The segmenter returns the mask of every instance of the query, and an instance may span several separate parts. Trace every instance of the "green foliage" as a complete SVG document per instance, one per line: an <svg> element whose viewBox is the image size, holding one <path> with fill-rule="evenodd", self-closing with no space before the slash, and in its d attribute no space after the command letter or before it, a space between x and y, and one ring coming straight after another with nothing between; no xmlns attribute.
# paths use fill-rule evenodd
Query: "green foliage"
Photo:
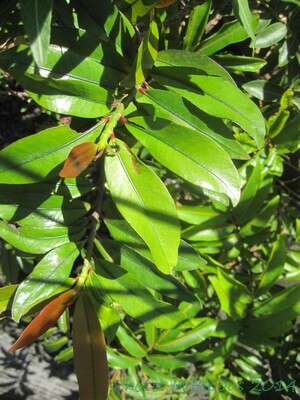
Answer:
<svg viewBox="0 0 300 400"><path fill-rule="evenodd" d="M17 321L28 321L63 292L73 287L77 297L74 311L63 303L57 325L42 335L43 345L59 364L74 359L82 400L104 400L110 378L108 398L113 399L186 399L196 391L212 399L245 399L265 392L272 397L296 399L300 392L296 383L299 372L297 321L300 312L299 291L300 231L299 194L299 125L300 93L297 45L299 20L299 1L210 1L118 0L92 1L22 1L4 1L0 6L1 37L0 68L24 88L28 97L57 120L67 114L69 121L17 139L0 150L0 264L1 270L0 313ZM87 141L94 150L92 156L83 150ZM59 175L65 161L64 176Z"/></svg>

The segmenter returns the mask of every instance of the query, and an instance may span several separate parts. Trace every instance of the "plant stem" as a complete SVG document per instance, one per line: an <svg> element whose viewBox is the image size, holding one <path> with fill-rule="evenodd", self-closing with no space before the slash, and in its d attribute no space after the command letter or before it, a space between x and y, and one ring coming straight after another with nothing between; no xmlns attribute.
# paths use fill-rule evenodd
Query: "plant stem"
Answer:
<svg viewBox="0 0 300 400"><path fill-rule="evenodd" d="M99 161L99 171L97 187L97 195L96 197L94 210L92 214L92 221L89 236L87 242L87 250L86 257L89 261L90 260L92 256L94 241L100 220L100 216L104 191L104 178L105 180L104 171L104 161L102 157Z"/></svg>
<svg viewBox="0 0 300 400"><path fill-rule="evenodd" d="M107 143L112 134L114 129L122 115L124 110L124 106L123 103L119 102L116 107L115 109L110 116L110 118L102 132L98 145L98 147L99 151L104 150L107 145Z"/></svg>

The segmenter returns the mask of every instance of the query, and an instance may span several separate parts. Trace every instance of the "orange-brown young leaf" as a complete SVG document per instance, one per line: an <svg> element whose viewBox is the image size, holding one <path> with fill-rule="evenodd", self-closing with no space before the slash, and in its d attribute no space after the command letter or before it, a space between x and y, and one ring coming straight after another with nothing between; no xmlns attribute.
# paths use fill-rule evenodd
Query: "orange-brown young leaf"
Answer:
<svg viewBox="0 0 300 400"><path fill-rule="evenodd" d="M171 5L177 1L175 0L160 0L158 4L154 7L159 8L165 8Z"/></svg>
<svg viewBox="0 0 300 400"><path fill-rule="evenodd" d="M19 349L29 345L56 323L58 319L62 314L68 305L72 303L76 297L78 292L74 288L61 294L53 300L48 303L30 323L21 334L17 340L8 351L14 352Z"/></svg>
<svg viewBox="0 0 300 400"><path fill-rule="evenodd" d="M94 160L97 153L97 145L92 142L85 142L74 147L71 151L68 157L65 161L64 165L59 174L60 177L67 178L71 178L76 177L84 170L88 167L90 163Z"/></svg>

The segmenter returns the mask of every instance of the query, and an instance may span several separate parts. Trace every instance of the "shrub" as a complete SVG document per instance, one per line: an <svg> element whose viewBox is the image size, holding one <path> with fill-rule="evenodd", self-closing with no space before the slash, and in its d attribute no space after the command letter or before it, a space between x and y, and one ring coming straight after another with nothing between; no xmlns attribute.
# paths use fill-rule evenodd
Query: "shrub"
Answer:
<svg viewBox="0 0 300 400"><path fill-rule="evenodd" d="M300 225L297 151L299 147L299 85L297 45L298 0L251 2L236 0L231 2L155 0L83 1L22 0L3 2L0 7L1 37L0 68L22 86L29 97L43 109L51 113L55 125L15 141L0 151L0 223L2 280L5 286L0 289L0 311L17 322L23 319L30 323L12 347L11 352L30 344L42 335L44 346L61 362L74 358L81 400L106 399L110 380L109 398L184 398L199 392L212 399L244 398L248 395L267 396L274 393L296 399L299 363L296 319L300 311L299 260ZM72 342L68 332L72 324Z"/></svg>

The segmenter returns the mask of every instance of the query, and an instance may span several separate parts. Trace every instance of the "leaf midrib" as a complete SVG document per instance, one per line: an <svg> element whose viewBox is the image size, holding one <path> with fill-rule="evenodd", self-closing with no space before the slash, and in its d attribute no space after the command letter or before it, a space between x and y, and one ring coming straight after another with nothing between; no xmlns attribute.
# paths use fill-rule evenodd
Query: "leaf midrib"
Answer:
<svg viewBox="0 0 300 400"><path fill-rule="evenodd" d="M148 217L149 222L150 221L149 225L151 226L151 230L152 230L154 234L154 239L155 237L155 233L156 233L158 238L160 238L159 232L157 232L157 230L155 226L155 224L151 223L152 219L152 218L147 209L143 199L140 194L137 190L131 178L123 161L121 156L118 153L118 158L123 169L137 197L142 205L142 207L145 213ZM164 256L166 261L168 261L168 258L163 247L162 246L160 240L158 240L158 243L161 250Z"/></svg>
<svg viewBox="0 0 300 400"><path fill-rule="evenodd" d="M205 170L212 175L224 185L228 190L233 187L228 186L228 184L222 178L217 175L212 171L201 163L192 158L189 154L187 154L180 149L175 146L171 144L166 140L161 140L157 139L150 131L143 130L145 129L141 127L136 124L134 124L134 128L135 126L136 128L144 131L146 135L150 135L155 140L163 143L172 149L173 149L185 157L189 159L198 166ZM229 193L232 191L230 189Z"/></svg>

